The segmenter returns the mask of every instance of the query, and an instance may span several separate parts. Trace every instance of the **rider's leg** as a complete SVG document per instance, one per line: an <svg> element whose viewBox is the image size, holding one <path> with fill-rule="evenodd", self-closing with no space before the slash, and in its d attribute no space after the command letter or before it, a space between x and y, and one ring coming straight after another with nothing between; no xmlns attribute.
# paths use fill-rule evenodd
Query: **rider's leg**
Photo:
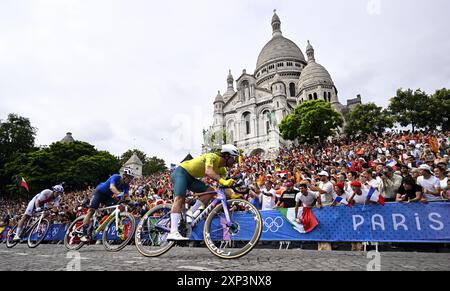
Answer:
<svg viewBox="0 0 450 291"><path fill-rule="evenodd" d="M26 210L19 223L16 232L16 239L19 238L22 232L23 228L25 224L32 215L35 208L36 197L35 196L28 204Z"/></svg>
<svg viewBox="0 0 450 291"><path fill-rule="evenodd" d="M103 199L102 195L97 191L93 191L95 192L92 195L92 197L90 205L89 204L89 209L83 221L83 225L82 227L83 233L83 237L82 241L87 241L88 239L88 230L91 223L92 216L93 216L96 210L99 206Z"/></svg>
<svg viewBox="0 0 450 291"><path fill-rule="evenodd" d="M211 195L205 195L199 196L196 202L191 208L192 213L194 214L196 210L198 210L200 207L205 208L206 204L207 206L214 196L214 194L209 194ZM210 187L209 186L205 192L213 192L214 190L214 189Z"/></svg>
<svg viewBox="0 0 450 291"><path fill-rule="evenodd" d="M29 215L25 214L24 214L18 224L18 226L16 232L16 236L19 237L20 237L21 234L24 226L26 222L27 222L30 217Z"/></svg>
<svg viewBox="0 0 450 291"><path fill-rule="evenodd" d="M171 220L171 229L169 234L167 238L169 240L188 240L179 233L179 224L181 220L181 213L183 209L185 202L185 197L189 182L192 178L182 167L178 167L172 174L172 179L174 186L174 193L173 191L174 198L174 202L172 207L170 216Z"/></svg>
<svg viewBox="0 0 450 291"><path fill-rule="evenodd" d="M176 196L174 200L174 203L171 210L171 233L179 232L178 231L179 224L181 220L181 213L183 209L183 206L185 202L185 197L183 196Z"/></svg>

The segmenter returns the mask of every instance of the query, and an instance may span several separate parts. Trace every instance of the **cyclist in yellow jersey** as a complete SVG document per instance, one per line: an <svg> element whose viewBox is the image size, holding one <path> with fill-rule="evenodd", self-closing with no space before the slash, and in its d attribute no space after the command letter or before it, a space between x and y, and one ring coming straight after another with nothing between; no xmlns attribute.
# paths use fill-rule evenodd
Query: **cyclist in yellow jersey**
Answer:
<svg viewBox="0 0 450 291"><path fill-rule="evenodd" d="M181 218L181 212L185 203L186 190L189 190L195 193L209 192L215 191L199 179L204 177L208 177L218 182L225 187L230 187L236 182L232 179L223 179L227 174L227 169L233 166L237 161L239 154L238 148L232 145L223 145L220 155L213 153L205 154L191 160L182 163L172 174L172 179L174 187L174 202L171 211L171 230L166 240L189 240L179 233L178 229ZM199 197L195 205L191 207L192 214L202 206L207 205L214 194Z"/></svg>

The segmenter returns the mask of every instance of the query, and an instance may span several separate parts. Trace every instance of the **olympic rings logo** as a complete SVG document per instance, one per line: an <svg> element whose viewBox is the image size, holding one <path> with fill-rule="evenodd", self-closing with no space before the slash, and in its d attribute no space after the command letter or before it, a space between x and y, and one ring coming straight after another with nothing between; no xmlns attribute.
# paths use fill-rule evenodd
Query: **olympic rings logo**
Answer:
<svg viewBox="0 0 450 291"><path fill-rule="evenodd" d="M284 220L280 217L272 218L273 217L268 217L264 219L263 222L264 227L262 232L266 233L267 232L269 231L274 233L278 231L283 225L284 224Z"/></svg>

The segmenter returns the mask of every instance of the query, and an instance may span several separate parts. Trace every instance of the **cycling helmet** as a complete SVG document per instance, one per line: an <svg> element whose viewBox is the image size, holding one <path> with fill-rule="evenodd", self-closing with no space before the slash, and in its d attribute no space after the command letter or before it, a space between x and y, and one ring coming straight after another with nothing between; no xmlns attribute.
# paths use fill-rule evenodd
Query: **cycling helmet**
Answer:
<svg viewBox="0 0 450 291"><path fill-rule="evenodd" d="M135 175L132 169L128 168L125 168L123 172L123 175L126 175L131 177L135 177Z"/></svg>
<svg viewBox="0 0 450 291"><path fill-rule="evenodd" d="M221 154L227 153L234 157L238 157L240 154L239 149L235 146L230 144L226 144L222 146Z"/></svg>
<svg viewBox="0 0 450 291"><path fill-rule="evenodd" d="M61 193L61 194L64 193L64 188L60 185L56 185L52 187L52 188L54 192Z"/></svg>

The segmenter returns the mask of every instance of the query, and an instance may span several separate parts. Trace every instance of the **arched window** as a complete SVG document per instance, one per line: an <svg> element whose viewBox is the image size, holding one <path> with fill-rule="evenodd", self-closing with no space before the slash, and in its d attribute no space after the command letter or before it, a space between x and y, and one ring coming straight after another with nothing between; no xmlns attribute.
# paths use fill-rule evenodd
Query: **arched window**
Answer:
<svg viewBox="0 0 450 291"><path fill-rule="evenodd" d="M327 96L327 92L323 92L323 100L327 101L328 100Z"/></svg>
<svg viewBox="0 0 450 291"><path fill-rule="evenodd" d="M291 97L295 97L295 85L294 83L290 83L289 86L290 95Z"/></svg>
<svg viewBox="0 0 450 291"><path fill-rule="evenodd" d="M314 100L317 100L318 98L317 93L314 93Z"/></svg>
<svg viewBox="0 0 450 291"><path fill-rule="evenodd" d="M243 117L244 119L245 125L245 129L246 135L249 135L251 133L250 114L249 112L246 112Z"/></svg>
<svg viewBox="0 0 450 291"><path fill-rule="evenodd" d="M331 104L331 92L328 92L328 99Z"/></svg>
<svg viewBox="0 0 450 291"><path fill-rule="evenodd" d="M312 100L312 94L309 94L309 100Z"/></svg>

